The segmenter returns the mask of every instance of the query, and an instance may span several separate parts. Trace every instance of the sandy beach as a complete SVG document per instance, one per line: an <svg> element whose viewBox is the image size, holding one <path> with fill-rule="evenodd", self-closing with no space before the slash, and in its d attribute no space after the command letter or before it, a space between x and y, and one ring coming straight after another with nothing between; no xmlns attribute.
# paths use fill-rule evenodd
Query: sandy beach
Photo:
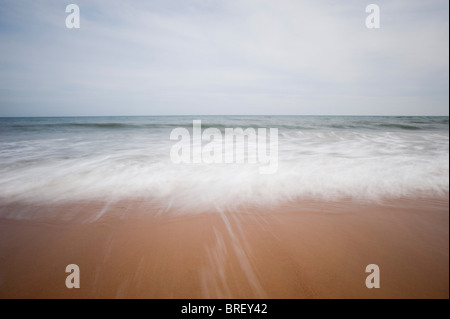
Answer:
<svg viewBox="0 0 450 319"><path fill-rule="evenodd" d="M0 298L449 298L449 221L448 198L431 198L427 199L400 199L383 204L346 201L334 202L299 202L272 208L248 208L233 212L192 214L160 213L152 204L136 201L123 201L105 207L103 203L83 202L58 205L2 204L0 211ZM67 264L77 264L80 268L80 289L68 289L65 285ZM365 267L369 264L377 264L380 269L380 289L367 289Z"/></svg>

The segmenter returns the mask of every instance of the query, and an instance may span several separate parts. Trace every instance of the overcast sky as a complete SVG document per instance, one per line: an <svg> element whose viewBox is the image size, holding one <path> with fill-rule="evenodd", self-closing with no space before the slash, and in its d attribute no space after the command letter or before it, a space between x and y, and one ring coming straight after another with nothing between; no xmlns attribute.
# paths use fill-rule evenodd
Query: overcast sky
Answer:
<svg viewBox="0 0 450 319"><path fill-rule="evenodd" d="M93 0L45 1L0 0L0 116L145 115L258 114L337 115L448 115L449 55L448 0L333 1L265 0L187 0L97 1ZM381 11L381 29L366 29L366 5L377 3ZM71 3L80 5L81 29L67 29L65 7Z"/></svg>

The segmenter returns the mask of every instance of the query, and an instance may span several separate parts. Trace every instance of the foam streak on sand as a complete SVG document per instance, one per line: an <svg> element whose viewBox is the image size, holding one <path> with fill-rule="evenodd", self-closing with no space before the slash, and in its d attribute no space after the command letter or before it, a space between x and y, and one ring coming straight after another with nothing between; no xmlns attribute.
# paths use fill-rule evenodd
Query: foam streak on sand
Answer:
<svg viewBox="0 0 450 319"><path fill-rule="evenodd" d="M449 261L448 199L410 200L404 202L398 201L385 205L342 202L305 202L279 207L273 210L250 210L238 213L170 215L166 214L157 216L157 208L136 202L124 202L109 206L106 213L93 223L85 221L102 207L93 203L78 203L78 219L67 221L52 219L17 220L0 218L0 298L22 297L145 298L395 298L448 298ZM71 263L78 264L81 270L81 288L69 290L65 286L65 266ZM367 289L365 285L365 266L374 263L380 266L381 273L381 289ZM62 206L40 207L58 216L72 205L66 204ZM2 210L13 210L17 212L26 207L17 204L4 206ZM123 217L122 210L126 207L135 213Z"/></svg>

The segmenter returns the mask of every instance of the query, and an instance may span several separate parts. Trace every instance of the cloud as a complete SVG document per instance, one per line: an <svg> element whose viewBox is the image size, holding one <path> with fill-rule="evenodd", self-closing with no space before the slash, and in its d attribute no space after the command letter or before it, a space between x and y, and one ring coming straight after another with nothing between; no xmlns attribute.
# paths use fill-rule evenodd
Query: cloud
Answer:
<svg viewBox="0 0 450 319"><path fill-rule="evenodd" d="M65 29L65 4L59 1L2 1L0 12L0 115L114 115L191 114L413 114L448 115L448 3L444 1L378 1L381 11L381 29L370 30L365 27L365 5L358 1L273 1L265 0L217 1L209 0L167 1L129 1L77 1L81 14L81 29Z"/></svg>

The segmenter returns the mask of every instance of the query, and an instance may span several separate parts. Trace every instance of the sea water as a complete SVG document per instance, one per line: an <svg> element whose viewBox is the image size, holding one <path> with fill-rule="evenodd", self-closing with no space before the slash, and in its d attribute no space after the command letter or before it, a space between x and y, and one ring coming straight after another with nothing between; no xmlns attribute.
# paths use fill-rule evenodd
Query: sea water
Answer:
<svg viewBox="0 0 450 319"><path fill-rule="evenodd" d="M245 205L265 205L302 200L328 200L351 199L367 201L408 197L449 196L449 117L380 117L324 116L156 116L152 117L72 117L50 118L0 118L0 201L5 202L57 203L83 200L115 201L133 199L158 201L164 205L200 211L207 210L224 210ZM201 120L202 128L216 128L223 133L228 128L278 128L278 166L276 172L268 175L260 174L260 163L174 163L169 156L176 141L170 139L171 131L180 127L192 131L193 120Z"/></svg>

